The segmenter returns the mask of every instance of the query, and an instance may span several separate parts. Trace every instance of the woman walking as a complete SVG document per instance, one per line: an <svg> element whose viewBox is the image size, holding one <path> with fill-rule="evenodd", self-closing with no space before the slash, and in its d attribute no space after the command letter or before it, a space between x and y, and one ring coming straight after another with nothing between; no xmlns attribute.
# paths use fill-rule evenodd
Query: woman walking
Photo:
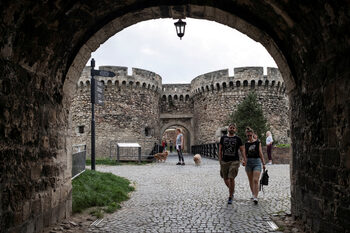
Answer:
<svg viewBox="0 0 350 233"><path fill-rule="evenodd" d="M248 127L246 129L247 142L245 143L245 147L247 158L246 168L245 168L248 178L253 200L255 204L258 204L259 181L259 179L262 167L265 171L265 164L263 155L262 150L261 143L258 139L254 139L253 137L254 133L252 129Z"/></svg>

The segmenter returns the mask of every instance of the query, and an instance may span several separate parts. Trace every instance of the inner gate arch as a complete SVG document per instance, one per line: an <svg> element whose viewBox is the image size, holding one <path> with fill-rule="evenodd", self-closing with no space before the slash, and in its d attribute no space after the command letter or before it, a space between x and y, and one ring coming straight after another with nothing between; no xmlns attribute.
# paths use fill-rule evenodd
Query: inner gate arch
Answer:
<svg viewBox="0 0 350 233"><path fill-rule="evenodd" d="M193 145L194 141L194 132L193 127L189 124L180 120L173 120L173 121L166 123L161 123L161 126L159 138L162 138L162 136L166 130L172 127L176 127L180 126L184 128L188 132L189 136L189 138L187 141L186 148L187 146L187 152L190 153L191 147ZM175 146L175 143L174 144Z"/></svg>

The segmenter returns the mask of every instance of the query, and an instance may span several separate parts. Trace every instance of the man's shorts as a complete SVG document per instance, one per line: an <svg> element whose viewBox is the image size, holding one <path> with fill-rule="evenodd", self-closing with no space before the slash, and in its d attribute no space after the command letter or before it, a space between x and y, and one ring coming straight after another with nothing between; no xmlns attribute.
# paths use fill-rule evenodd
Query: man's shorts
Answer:
<svg viewBox="0 0 350 233"><path fill-rule="evenodd" d="M231 161L227 162L221 161L220 166L220 174L222 178L226 180L227 179L233 179L237 176L239 167L240 165L240 161Z"/></svg>

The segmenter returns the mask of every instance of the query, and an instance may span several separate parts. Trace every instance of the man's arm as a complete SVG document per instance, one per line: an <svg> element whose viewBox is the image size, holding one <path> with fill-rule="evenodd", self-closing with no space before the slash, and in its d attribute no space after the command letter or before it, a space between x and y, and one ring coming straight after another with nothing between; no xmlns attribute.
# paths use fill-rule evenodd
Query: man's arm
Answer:
<svg viewBox="0 0 350 233"><path fill-rule="evenodd" d="M218 155L219 163L221 163L222 159L222 146L223 145L219 144L219 154Z"/></svg>

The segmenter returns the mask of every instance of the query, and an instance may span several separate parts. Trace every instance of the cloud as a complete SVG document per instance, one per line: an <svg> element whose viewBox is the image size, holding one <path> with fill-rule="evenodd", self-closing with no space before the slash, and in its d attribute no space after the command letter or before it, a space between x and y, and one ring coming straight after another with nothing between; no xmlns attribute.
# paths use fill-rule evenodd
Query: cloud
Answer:
<svg viewBox="0 0 350 233"><path fill-rule="evenodd" d="M211 21L186 18L187 23L185 35L181 41L176 34L174 24L175 20L167 19L151 20L142 22L131 26L118 33L103 44L97 51L91 54L96 60L97 65L112 65L119 66L136 67L152 71L162 76L163 83L190 83L192 79L202 74L213 71L223 69L229 69L231 75L233 75L233 68L244 66L268 66L277 67L276 63L261 44L256 42L245 35L232 28Z"/></svg>

